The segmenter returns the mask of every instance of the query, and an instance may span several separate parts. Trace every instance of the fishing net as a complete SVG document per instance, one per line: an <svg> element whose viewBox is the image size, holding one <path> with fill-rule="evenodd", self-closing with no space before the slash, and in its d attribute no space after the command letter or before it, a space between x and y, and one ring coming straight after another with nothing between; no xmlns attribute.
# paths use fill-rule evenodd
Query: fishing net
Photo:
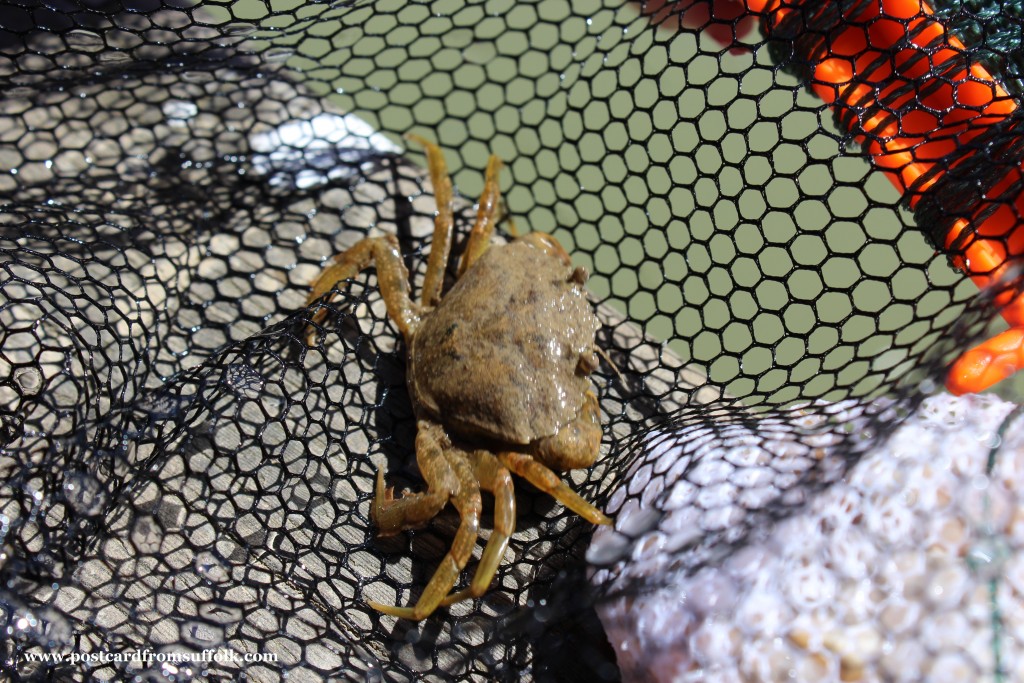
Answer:
<svg viewBox="0 0 1024 683"><path fill-rule="evenodd" d="M947 364L990 329L1015 282L1013 271L981 294L955 266L972 235L943 244L954 218L968 216L1020 160L1015 115L962 144L952 137L944 189L914 204L870 164L861 149L873 139L851 123L919 104L928 88L832 109L807 88L813 66L858 3L806 3L801 22L759 22L737 3L361 1L331 3L26 0L0 9L0 600L6 633L0 671L17 680L339 680L615 680L620 674L594 605L658 587L657 575L589 588L584 557L593 527L518 480L518 529L488 594L414 623L378 614L366 600L405 605L415 601L451 543L459 518L449 509L420 531L377 540L369 511L378 466L397 489L423 487L414 459L415 420L405 384L405 357L371 271L340 286L334 302L305 305L308 286L327 260L366 235L396 234L416 289L422 281L436 206L422 155L402 138L413 131L442 145L457 187L456 251L471 224L489 153L504 159L504 205L516 229L552 232L591 274L588 287L602 326L597 341L613 362L594 373L604 425L603 455L594 467L564 475L576 491L613 516L643 498L645 506L591 562L607 568L632 554L636 540L666 520L670 491L636 486L638 467L670 468L699 491L713 487L701 462L708 450L742 446L800 455L768 461L756 492L725 505L698 496L684 520L694 532L670 551L672 569L691 573L720 561L839 479L941 385ZM1020 31L1016 6L949 1L935 11L967 42L957 65L982 63L1017 96ZM923 60L924 82L954 82L959 72L940 60ZM307 347L304 328L320 305L331 313ZM1012 212L1021 180L1015 176L994 202ZM673 465L645 465L653 452L670 454ZM893 20L911 33L912 16Z"/></svg>

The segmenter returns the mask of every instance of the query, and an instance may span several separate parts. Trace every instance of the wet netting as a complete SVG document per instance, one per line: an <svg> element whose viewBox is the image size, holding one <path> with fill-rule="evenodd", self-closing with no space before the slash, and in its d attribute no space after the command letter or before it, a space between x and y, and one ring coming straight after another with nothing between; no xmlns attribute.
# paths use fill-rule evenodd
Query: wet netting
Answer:
<svg viewBox="0 0 1024 683"><path fill-rule="evenodd" d="M634 486L638 464L657 450L700 492L665 566L687 573L720 562L844 475L946 380L946 367L968 348L1022 320L1016 312L1021 140L1020 8L1011 2L766 2L364 1L19 0L0 9L0 590L3 677L14 680L617 680L621 672L594 609L613 597L653 590L659 576L590 587L585 556L594 526L516 477L517 526L490 590L415 622L381 614L367 603L414 604L452 544L460 519L451 505L420 530L379 539L370 513L378 467L397 491L425 487L415 459L416 421L406 382L406 348L385 309L373 268L339 285L332 301L306 302L310 283L332 257L366 236L395 235L418 296L430 252L436 203L422 148L403 137L412 132L440 144L453 174L457 255L474 220L489 153L503 159L501 220L494 243L531 230L550 232L591 275L586 287L600 323L596 343L606 354L592 376L601 407L601 456L594 466L563 474L573 489L613 518L646 493L644 513L617 527L617 543L589 557L593 565L613 568L673 503L669 492ZM739 496L724 514L699 463L710 452L739 445L772 451L780 444L807 457L763 461L756 495ZM455 587L467 586L495 520L485 494L480 541ZM326 305L329 313L306 345L306 325Z"/></svg>

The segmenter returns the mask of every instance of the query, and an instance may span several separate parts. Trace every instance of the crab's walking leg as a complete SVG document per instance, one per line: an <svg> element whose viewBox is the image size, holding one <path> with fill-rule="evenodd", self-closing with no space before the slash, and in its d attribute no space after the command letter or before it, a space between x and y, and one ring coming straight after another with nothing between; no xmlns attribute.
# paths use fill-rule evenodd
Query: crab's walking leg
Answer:
<svg viewBox="0 0 1024 683"><path fill-rule="evenodd" d="M435 225L425 277L420 300L422 306L433 307L440 301L445 273L451 248L454 220L452 184L442 152L437 145L417 135L410 134L406 137L422 146L427 156L427 163L433 187L436 206Z"/></svg>
<svg viewBox="0 0 1024 683"><path fill-rule="evenodd" d="M394 499L391 489L385 489L384 468L378 469L374 499L371 509L371 516L381 537L393 536L403 530L422 527L440 512L460 485L444 455L446 437L438 425L424 421L419 421L416 442L417 465L428 484L428 490Z"/></svg>
<svg viewBox="0 0 1024 683"><path fill-rule="evenodd" d="M452 546L424 590L414 607L399 607L367 601L371 607L389 615L412 620L422 620L431 614L451 590L470 557L478 536L480 515L482 506L480 491L474 477L471 465L459 450L441 448L446 465L438 465L444 479L454 477L457 486L450 498L460 515L461 521ZM424 477L429 480L438 474L423 472Z"/></svg>
<svg viewBox="0 0 1024 683"><path fill-rule="evenodd" d="M512 473L516 474L537 487L573 512L595 524L609 524L612 522L602 512L586 501L565 484L554 472L531 457L520 453L501 453L497 457Z"/></svg>
<svg viewBox="0 0 1024 683"><path fill-rule="evenodd" d="M490 585L508 545L510 537L515 530L515 499L511 476L509 472L494 455L487 451L477 450L466 455L472 465L475 477L482 488L492 493L495 500L493 529L471 583L466 589L453 593L442 600L441 605L449 605L465 599L478 597L484 594Z"/></svg>
<svg viewBox="0 0 1024 683"><path fill-rule="evenodd" d="M559 259L567 266L571 266L571 259L568 253L557 239L548 234L540 232L532 232L520 238L522 241L530 243L545 252ZM573 271L572 279L581 285L587 280L586 271L577 269Z"/></svg>
<svg viewBox="0 0 1024 683"><path fill-rule="evenodd" d="M498 177L503 164L498 157L492 154L489 159L485 174L485 187L479 199L477 217L468 239L459 264L457 274L460 278L465 270L475 262L489 247L497 219L498 209L500 201L500 191Z"/></svg>
<svg viewBox="0 0 1024 683"><path fill-rule="evenodd" d="M354 276L371 265L376 264L379 286L389 315L398 327L404 338L408 341L410 332L419 321L419 308L411 301L408 272L402 260L398 241L393 235L388 235L381 237L365 238L334 258L335 262L323 270L313 282L306 302L307 306L335 288L338 283ZM321 307L312 315L307 341L311 346L314 333L313 325L318 324L328 315L328 309Z"/></svg>
<svg viewBox="0 0 1024 683"><path fill-rule="evenodd" d="M611 520L590 503L581 497L567 485L550 469L536 460L530 455L512 452L505 452L498 454L499 460L512 472L525 479L542 491L546 492L565 506L585 519L595 524L611 524Z"/></svg>

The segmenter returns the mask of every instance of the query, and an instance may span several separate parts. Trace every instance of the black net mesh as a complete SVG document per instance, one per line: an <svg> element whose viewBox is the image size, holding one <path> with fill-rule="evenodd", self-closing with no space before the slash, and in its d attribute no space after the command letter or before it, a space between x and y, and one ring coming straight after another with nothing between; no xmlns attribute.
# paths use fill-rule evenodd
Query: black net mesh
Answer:
<svg viewBox="0 0 1024 683"><path fill-rule="evenodd" d="M948 150L951 172L938 196L916 184L903 196L865 159L860 143L883 135L865 123L923 102L925 88L831 108L806 87L840 22L856 20L857 3L804 3L799 22L758 21L735 3L662 5L615 2L208 2L25 2L4 6L0 20L0 536L0 596L7 634L1 668L11 679L92 680L227 680L245 673L252 680L616 679L615 656L596 619L583 559L592 526L520 482L518 528L489 593L415 623L379 615L366 600L405 605L416 599L451 543L459 518L449 509L420 531L378 541L369 513L377 467L385 465L396 489L423 487L413 454L416 425L405 383L405 358L371 272L341 287L322 334L304 345L307 288L326 260L368 234L397 234L417 288L423 276L436 206L420 153L406 150L403 134L417 132L443 146L459 193L456 250L471 224L489 152L506 161L501 187L517 228L552 232L592 274L588 287L603 326L597 338L622 375L604 366L595 374L605 433L598 465L566 475L573 488L613 516L646 491L624 487L651 449L678 450L677 467L700 488L704 451L744 443L805 453L805 467L781 461L767 489L728 508L696 506L691 541L673 550L675 570L713 563L838 478L941 383L945 366L986 331L1015 282L982 294L951 264L975 235L967 229L952 246L941 243L955 219L994 208L978 203L1020 160L1016 115ZM983 62L1017 94L1019 30L1014 8L949 0L938 12L968 43L957 64ZM276 662L32 661L39 653L202 653L206 650L275 656ZM647 516L620 530L623 557L633 538L658 525L667 492L647 490ZM941 81L959 73L936 58L920 67ZM1014 211L1019 176L996 198L999 208ZM613 592L649 589L631 582ZM912 16L894 20L911 33Z"/></svg>

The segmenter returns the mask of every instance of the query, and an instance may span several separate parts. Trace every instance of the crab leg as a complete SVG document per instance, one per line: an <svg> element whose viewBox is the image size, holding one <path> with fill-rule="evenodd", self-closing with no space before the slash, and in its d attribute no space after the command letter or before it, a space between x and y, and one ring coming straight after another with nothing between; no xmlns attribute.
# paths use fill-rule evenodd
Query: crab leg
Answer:
<svg viewBox="0 0 1024 683"><path fill-rule="evenodd" d="M416 442L417 464L428 484L428 491L403 496L399 499L393 499L393 490L385 487L383 467L378 469L374 499L371 509L371 516L381 537L393 536L403 530L422 527L441 511L460 485L444 455L444 434L439 426L425 421L419 421Z"/></svg>
<svg viewBox="0 0 1024 683"><path fill-rule="evenodd" d="M611 520L590 503L582 498L559 478L551 469L537 461L531 456L525 454L512 452L498 453L498 459L512 472L525 479L542 491L546 492L565 506L585 519L595 524L611 524Z"/></svg>
<svg viewBox="0 0 1024 683"><path fill-rule="evenodd" d="M367 601L372 608L389 615L412 620L422 620L431 614L451 590L470 557L477 540L482 503L479 487L475 482L471 465L457 449L443 449L445 465L438 465L438 470L443 469L443 478L454 477L457 487L450 498L460 515L461 521L451 548L427 585L414 607L401 607ZM436 471L430 474L423 472L425 479L435 476L440 472Z"/></svg>
<svg viewBox="0 0 1024 683"><path fill-rule="evenodd" d="M341 282L354 276L371 265L376 263L379 286L389 315L398 327L404 338L409 342L409 335L419 321L420 309L411 301L408 272L402 260L398 241L392 234L380 237L365 238L334 258L335 262L324 269L313 282L306 302L307 306L331 291ZM314 331L313 326L323 321L328 313L327 307L320 307L313 315L310 322L307 343L312 346Z"/></svg>
<svg viewBox="0 0 1024 683"><path fill-rule="evenodd" d="M497 156L492 154L489 159L485 174L485 184L484 189L478 201L478 209L476 221L471 231L458 268L457 274L460 278L465 270L475 262L488 248L495 227L500 197L498 178L502 165L501 161Z"/></svg>
<svg viewBox="0 0 1024 683"><path fill-rule="evenodd" d="M441 605L449 605L465 599L478 597L484 594L490 585L508 545L510 536L515 530L515 499L511 476L509 472L494 455L487 451L479 450L465 454L473 467L475 477L482 488L492 493L495 501L493 529L469 588L451 594L441 601Z"/></svg>
<svg viewBox="0 0 1024 683"><path fill-rule="evenodd" d="M407 138L422 146L426 154L428 168L434 190L437 212L435 216L435 225L425 277L420 299L421 305L432 308L440 301L444 278L444 272L447 266L451 247L454 222L452 185L443 154L437 145L418 135L408 134Z"/></svg>

